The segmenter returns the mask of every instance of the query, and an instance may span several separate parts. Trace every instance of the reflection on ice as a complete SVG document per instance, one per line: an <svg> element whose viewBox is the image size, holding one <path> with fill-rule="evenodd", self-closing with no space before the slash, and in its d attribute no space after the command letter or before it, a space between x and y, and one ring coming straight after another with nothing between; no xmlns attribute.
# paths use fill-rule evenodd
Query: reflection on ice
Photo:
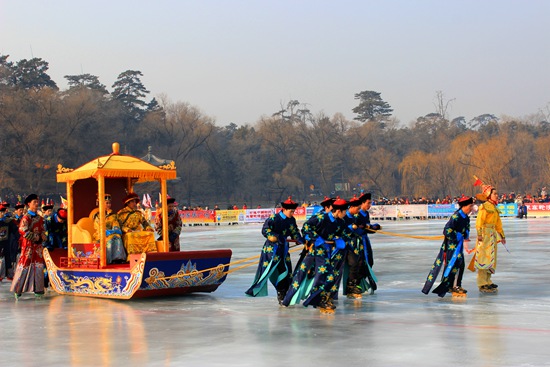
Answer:
<svg viewBox="0 0 550 367"><path fill-rule="evenodd" d="M500 252L498 268L493 280L500 285L498 294L481 295L477 290L474 273L466 271L463 285L469 292L465 301L422 294L420 290L441 242L376 235L371 237L375 253L375 267L379 288L374 295L367 295L361 300L350 300L340 296L335 315L322 315L316 310L295 306L288 308L279 307L272 286L268 298L248 298L243 294L254 278L255 265L230 274L226 282L214 293L171 298L117 301L47 294L41 301L25 294L17 303L9 292L9 282L0 283L1 320L3 340L2 365L79 366L158 366L175 365L220 366L279 366L283 365L324 366L359 364L373 366L429 366L450 365L489 366L550 365L550 352L546 346L550 333L549 245L550 219L522 219L508 218L503 220L511 253ZM182 249L233 248L233 261L258 255L263 242L259 225L188 227L182 237ZM384 230L399 233L432 236L440 235L445 220L407 221L385 223Z"/></svg>

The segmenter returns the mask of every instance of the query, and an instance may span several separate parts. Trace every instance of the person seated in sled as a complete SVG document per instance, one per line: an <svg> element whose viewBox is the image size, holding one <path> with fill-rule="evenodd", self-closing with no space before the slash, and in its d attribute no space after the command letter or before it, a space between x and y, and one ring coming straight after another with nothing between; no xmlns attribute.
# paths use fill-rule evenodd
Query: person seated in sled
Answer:
<svg viewBox="0 0 550 367"><path fill-rule="evenodd" d="M167 197L168 215L168 227L169 247L169 251L180 251L180 243L179 238L182 228L182 221L175 198ZM159 241L162 240L162 234L163 230L162 221L162 211L158 210L155 219L155 225L156 231L159 237Z"/></svg>
<svg viewBox="0 0 550 367"><path fill-rule="evenodd" d="M117 214L118 219L123 235L123 242L128 255L135 254L139 254L145 252L157 252L153 229L142 213L137 207L139 200L139 196L135 193L131 192L124 199L124 206Z"/></svg>
<svg viewBox="0 0 550 367"><path fill-rule="evenodd" d="M125 262L127 258L126 251L122 239L122 234L116 213L111 209L112 199L111 194L105 194L104 200L105 204L105 216L106 238L106 250L107 262L108 264ZM100 243L100 216L98 210L93 217L95 231L93 237L95 243Z"/></svg>

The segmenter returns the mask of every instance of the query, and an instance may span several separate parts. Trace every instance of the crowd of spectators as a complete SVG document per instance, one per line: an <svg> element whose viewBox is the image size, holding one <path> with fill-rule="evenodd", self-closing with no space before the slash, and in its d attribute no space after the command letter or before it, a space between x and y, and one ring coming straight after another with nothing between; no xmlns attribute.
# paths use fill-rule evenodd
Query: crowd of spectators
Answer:
<svg viewBox="0 0 550 367"><path fill-rule="evenodd" d="M396 205L419 204L456 204L460 197L455 197L447 196L443 198L428 198L424 197L418 198L396 197L392 199L381 197L377 199L373 199L373 205ZM544 187L540 195L522 194L517 194L513 192L506 194L501 194L499 198L499 203L517 203L518 205L528 203L546 203L550 202L550 198L547 194Z"/></svg>
<svg viewBox="0 0 550 367"><path fill-rule="evenodd" d="M456 204L460 198L459 196L452 196L448 195L442 198L415 197L411 198L407 197L395 197L392 199L384 197L373 198L372 205L397 205L420 204ZM537 191L538 195L532 195L527 193L521 194L513 192L501 194L499 198L499 203L516 203L520 205L528 203L550 203L550 199L545 186ZM217 204L213 207L205 206L191 206L181 205L180 210L219 210L221 209ZM5 201L13 205L20 201L21 195L8 194L3 197ZM245 202L243 205L231 204L227 206L227 210L245 209L249 208ZM60 194L48 194L43 197L48 198L54 202L59 200ZM316 201L303 201L302 207L320 205ZM257 209L263 208L261 205L252 206ZM280 207L278 203L275 207Z"/></svg>
<svg viewBox="0 0 550 367"><path fill-rule="evenodd" d="M442 198L437 197L433 198L423 197L415 197L411 198L407 197L395 197L392 199L384 197L373 198L372 205L398 205L421 204L456 204L460 198L460 196L452 196L448 195ZM527 193L521 194L515 192L511 192L507 194L504 193L499 196L499 203L516 203L519 205L529 203L550 203L550 198L547 193L546 187L541 188L537 191L541 194L533 195ZM306 206L318 205L317 202L308 202Z"/></svg>

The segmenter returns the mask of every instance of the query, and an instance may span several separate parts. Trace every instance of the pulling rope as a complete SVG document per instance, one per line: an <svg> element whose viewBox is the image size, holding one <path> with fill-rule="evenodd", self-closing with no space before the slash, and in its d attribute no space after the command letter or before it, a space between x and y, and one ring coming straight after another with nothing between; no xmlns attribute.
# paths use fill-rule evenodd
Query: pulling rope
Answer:
<svg viewBox="0 0 550 367"><path fill-rule="evenodd" d="M443 235L437 236L423 236L409 235L398 233L390 232L379 230L372 230L376 233L379 233L385 235L401 237L425 240L443 240L444 236Z"/></svg>
<svg viewBox="0 0 550 367"><path fill-rule="evenodd" d="M156 280L168 280L176 278L180 278L185 276L194 275L211 271L222 267L224 268L232 266L236 264L244 263L250 261L249 264L242 265L229 270L224 272L225 276L226 275L233 272L256 264L256 262L251 262L260 258L261 255L256 255L250 257L232 262L225 264L221 264L214 267L209 268L198 271L192 271L188 273L156 278ZM302 249L299 245L289 246L289 253L292 253ZM297 242L294 240L288 240L288 242Z"/></svg>
<svg viewBox="0 0 550 367"><path fill-rule="evenodd" d="M244 265L239 266L229 270L226 272L224 273L229 274L238 270L243 269L250 266L256 265L255 261L254 263L253 261L252 263ZM290 253L297 252L295 251L301 250L301 248L294 246L295 248L290 249L289 252ZM260 257L260 255L259 255L255 257L256 259ZM230 266L232 263L226 265Z"/></svg>
<svg viewBox="0 0 550 367"><path fill-rule="evenodd" d="M217 269L221 267L225 268L228 267L243 263L250 262L250 263L235 267L229 270L224 272L225 276L233 272L252 266L256 264L255 260L259 259L261 255L256 255L250 257L225 264L221 264L213 267L198 271L193 271L188 273L156 278L156 280L168 280L176 278L180 278L185 276L194 275L211 271ZM427 240L443 240L445 236L423 236L409 235L379 230L372 230L373 232L378 233L385 235L416 239ZM289 247L289 253L292 253L302 249L298 244ZM296 243L296 240L288 240L288 242L292 242ZM333 241L327 241L327 243L333 243Z"/></svg>

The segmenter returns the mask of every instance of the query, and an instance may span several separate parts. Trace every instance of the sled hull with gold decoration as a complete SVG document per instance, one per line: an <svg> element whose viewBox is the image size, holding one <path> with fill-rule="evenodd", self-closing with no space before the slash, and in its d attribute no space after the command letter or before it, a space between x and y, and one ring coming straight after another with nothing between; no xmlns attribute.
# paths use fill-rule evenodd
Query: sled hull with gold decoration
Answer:
<svg viewBox="0 0 550 367"><path fill-rule="evenodd" d="M146 253L131 256L129 264L109 265L103 268L60 267L59 249L51 253L44 248L44 255L51 287L59 294L68 295L127 300L133 298L179 295L197 292L213 292L225 281L232 253L230 249L172 252L164 253L160 252Z"/></svg>
<svg viewBox="0 0 550 367"><path fill-rule="evenodd" d="M231 256L231 250L225 249L215 250L170 252L168 213L168 181L177 179L176 166L174 160L167 164L155 165L148 160L120 153L120 143L114 142L111 153L96 158L76 168L68 168L59 163L57 169L57 182L66 184L66 197L63 201L67 211L67 250L56 249L51 252L45 249L44 254L48 274L52 288L60 294L117 299L174 295L196 292L213 292L225 280ZM159 201L155 208L155 215L161 215L159 234L154 246L150 240L153 233L147 225L121 236L126 250L129 255L125 264L110 264L107 255L107 216L118 212L125 207L129 193L136 194L141 185L145 185L144 191L159 190ZM143 217L151 223L153 215L152 204L144 201ZM129 234L138 237L146 233L147 246L133 246L142 242L128 241ZM124 222L119 224L122 230Z"/></svg>

